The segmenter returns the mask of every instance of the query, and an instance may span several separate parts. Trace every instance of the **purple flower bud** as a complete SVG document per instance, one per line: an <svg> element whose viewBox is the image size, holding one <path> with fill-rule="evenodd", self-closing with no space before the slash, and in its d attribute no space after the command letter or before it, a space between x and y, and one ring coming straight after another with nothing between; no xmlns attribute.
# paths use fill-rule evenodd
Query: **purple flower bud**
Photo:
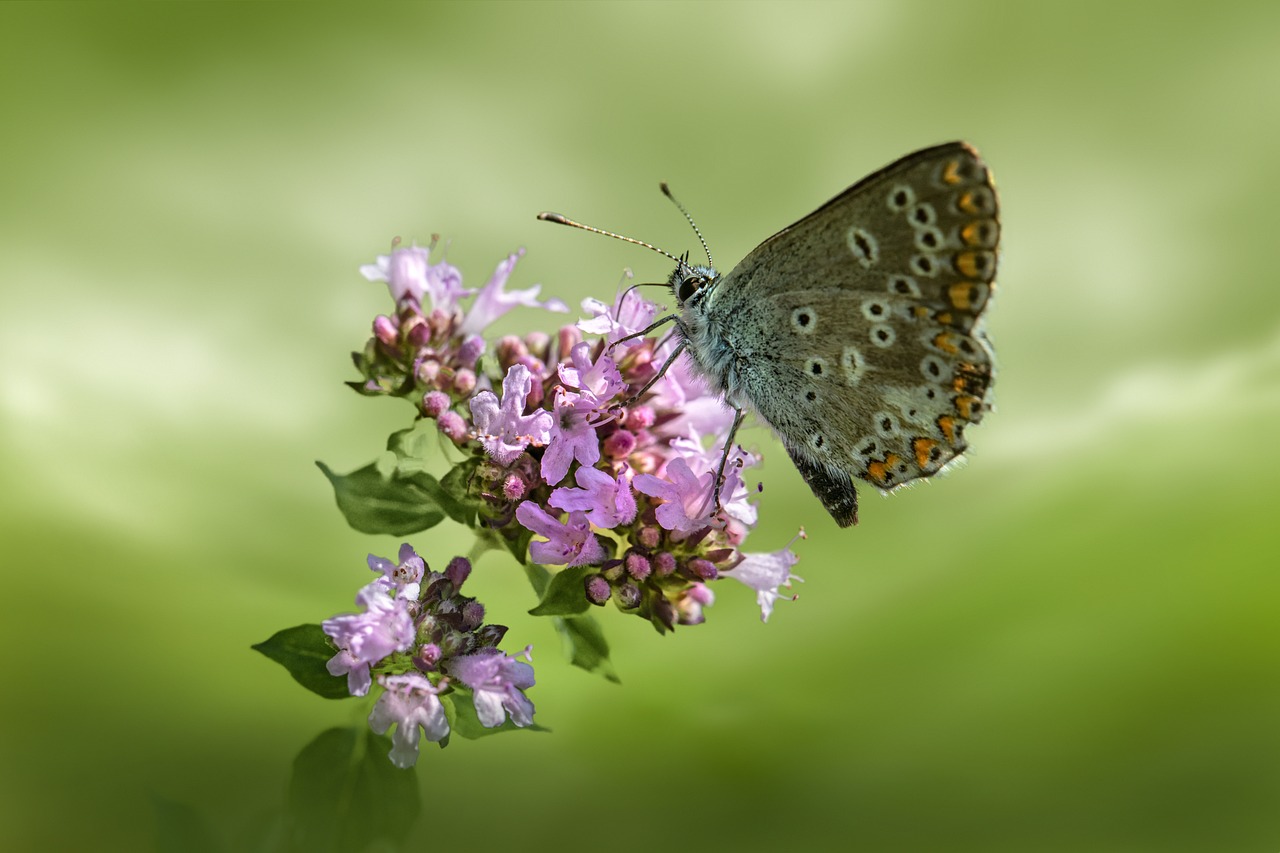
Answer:
<svg viewBox="0 0 1280 853"><path fill-rule="evenodd" d="M550 336L544 332L538 331L528 333L525 337L524 340L529 352L543 357L547 356L547 352L550 342Z"/></svg>
<svg viewBox="0 0 1280 853"><path fill-rule="evenodd" d="M396 346L398 342L398 328L396 322L392 319L384 315L379 315L375 317L373 324L373 332L376 338L382 343L388 346Z"/></svg>
<svg viewBox="0 0 1280 853"><path fill-rule="evenodd" d="M481 355L485 352L485 339L478 334L467 337L462 343L457 352L457 361L462 367L473 368Z"/></svg>
<svg viewBox="0 0 1280 853"><path fill-rule="evenodd" d="M451 403L451 398L446 394L440 391L431 391L424 395L422 405L422 410L424 415L429 418L437 418L443 413L449 410Z"/></svg>
<svg viewBox="0 0 1280 853"><path fill-rule="evenodd" d="M456 444L460 444L466 441L468 436L468 431L466 423L460 415L453 411L444 411L437 420L438 429L442 433Z"/></svg>
<svg viewBox="0 0 1280 853"><path fill-rule="evenodd" d="M452 559L445 570L445 575L454 586L455 590L461 587L470 575L472 568L471 563L466 557L458 556Z"/></svg>
<svg viewBox="0 0 1280 853"><path fill-rule="evenodd" d="M474 636L481 647L496 647L502 640L508 630L507 626L493 624L485 625L475 632Z"/></svg>
<svg viewBox="0 0 1280 853"><path fill-rule="evenodd" d="M608 581L602 576L598 574L586 576L584 583L586 597L589 602L596 605L602 605L609 600L611 593L611 587Z"/></svg>
<svg viewBox="0 0 1280 853"><path fill-rule="evenodd" d="M700 580L707 581L714 580L718 575L718 571L713 563L705 559L699 558L694 558L688 562L687 567L688 571L695 577Z"/></svg>
<svg viewBox="0 0 1280 853"><path fill-rule="evenodd" d="M652 572L652 567L648 559L638 553L632 552L626 557L625 562L627 574L637 581L642 582L647 579Z"/></svg>
<svg viewBox="0 0 1280 853"><path fill-rule="evenodd" d="M431 332L425 319L418 314L414 314L401 323L401 333L402 339L415 347L420 347L428 343L431 337Z"/></svg>
<svg viewBox="0 0 1280 853"><path fill-rule="evenodd" d="M513 473L508 475L504 481L502 490L505 498L510 501L514 501L519 500L524 497L528 489L527 485L523 479L517 474Z"/></svg>
<svg viewBox="0 0 1280 853"><path fill-rule="evenodd" d="M509 335L499 339L496 345L496 353L500 367L505 371L507 370L520 359L530 354L524 343L517 336Z"/></svg>
<svg viewBox="0 0 1280 853"><path fill-rule="evenodd" d="M417 365L415 369L415 377L420 384L426 386L435 386L441 369L439 361L434 358L423 358Z"/></svg>
<svg viewBox="0 0 1280 853"><path fill-rule="evenodd" d="M485 610L484 606L478 602L473 600L464 605L462 612L463 622L463 629L469 631L473 631L482 625L484 620Z"/></svg>
<svg viewBox="0 0 1280 853"><path fill-rule="evenodd" d="M649 550L653 550L657 548L661 540L662 532L660 528L653 526L644 526L639 529L638 536L638 541L641 546ZM674 568L674 561L671 566Z"/></svg>
<svg viewBox="0 0 1280 853"><path fill-rule="evenodd" d="M634 609L640 605L642 597L641 591L638 586L631 582L627 582L620 585L616 590L617 601L620 607L624 609Z"/></svg>
<svg viewBox="0 0 1280 853"><path fill-rule="evenodd" d="M420 646L413 660L414 664L420 669L427 670L433 670L440 659L442 655L441 649L435 643L427 643Z"/></svg>
<svg viewBox="0 0 1280 853"><path fill-rule="evenodd" d="M453 380L453 386L455 391L462 396L467 396L475 389L477 381L476 375L473 370L464 367L457 370Z"/></svg>
<svg viewBox="0 0 1280 853"><path fill-rule="evenodd" d="M670 576L675 570L677 565L675 557L669 552L659 552L653 559L652 562L657 577L662 578Z"/></svg>
<svg viewBox="0 0 1280 853"><path fill-rule="evenodd" d="M628 430L620 429L612 433L603 443L604 453L611 458L620 459L629 456L635 448L637 443L635 435Z"/></svg>
<svg viewBox="0 0 1280 853"><path fill-rule="evenodd" d="M447 337L452 325L452 312L446 310L442 308L438 307L432 309L426 320L428 326L433 337Z"/></svg>
<svg viewBox="0 0 1280 853"><path fill-rule="evenodd" d="M655 413L652 407L648 406L638 406L628 412L625 422L625 426L631 431L636 432L651 427L655 421Z"/></svg>
<svg viewBox="0 0 1280 853"><path fill-rule="evenodd" d="M575 326L564 326L559 330L558 337L558 350L562 358L566 358L572 349L578 344L582 342L583 338L581 331Z"/></svg>

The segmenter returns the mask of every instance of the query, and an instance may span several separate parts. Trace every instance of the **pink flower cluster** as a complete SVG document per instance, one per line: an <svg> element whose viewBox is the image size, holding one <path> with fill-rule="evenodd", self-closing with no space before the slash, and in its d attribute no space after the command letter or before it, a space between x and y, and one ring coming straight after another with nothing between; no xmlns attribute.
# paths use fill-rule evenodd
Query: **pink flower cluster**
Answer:
<svg viewBox="0 0 1280 853"><path fill-rule="evenodd" d="M346 675L351 695L366 696L375 678L383 690L369 717L371 728L381 735L395 724L390 760L400 767L412 766L417 761L420 732L431 742L441 741L451 729L440 697L453 691L455 684L469 689L480 724L491 728L503 724L508 716L517 727L530 726L535 708L522 691L534 685L533 668L496 648L508 629L503 626L484 623L485 609L475 600L458 592L472 569L465 557L454 558L443 573L434 573L408 543L402 545L396 562L370 554L367 565L380 576L361 589L356 598L362 612L331 617L320 626L338 651L326 666L332 676Z"/></svg>
<svg viewBox="0 0 1280 853"><path fill-rule="evenodd" d="M499 338L492 346L493 377L486 376L489 346L483 335L490 321L517 304L565 312L563 302L537 300L538 287L507 293L504 285L521 253L506 258L466 311L460 273L445 262L429 263L430 247L397 248L362 271L369 279L385 281L398 305L396 315L376 318L373 338L356 361L366 380L352 384L363 393L407 396L472 463L467 488L480 503L480 520L511 542L532 531L529 560L548 566L581 567L584 599L598 605L612 599L619 608L651 620L661 630L703 621L703 608L715 599L707 584L723 576L737 579L756 591L764 620L793 577L791 546L771 554L745 554L738 549L758 518L742 473L759 459L737 446L728 450L724 480L717 491L714 483L734 414L691 370L687 359L678 360L655 381L676 346L674 340L634 337L657 318L658 307L628 288L611 305L588 299L582 305L589 316L551 336L539 332Z"/></svg>

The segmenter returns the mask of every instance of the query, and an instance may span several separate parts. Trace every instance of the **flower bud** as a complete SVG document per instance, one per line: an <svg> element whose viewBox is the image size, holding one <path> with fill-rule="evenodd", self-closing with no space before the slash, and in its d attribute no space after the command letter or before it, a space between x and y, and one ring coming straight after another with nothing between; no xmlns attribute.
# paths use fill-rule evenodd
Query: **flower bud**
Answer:
<svg viewBox="0 0 1280 853"><path fill-rule="evenodd" d="M392 347L397 346L399 333L398 326L394 320L384 315L379 315L375 317L373 324L373 334L381 343Z"/></svg>
<svg viewBox="0 0 1280 853"><path fill-rule="evenodd" d="M422 411L425 416L429 418L437 418L443 413L449 410L452 401L448 395L440 391L430 391L424 395L422 405Z"/></svg>
<svg viewBox="0 0 1280 853"><path fill-rule="evenodd" d="M437 420L437 424L440 431L442 433L456 444L463 444L468 439L468 429L465 421L458 413L450 410L442 413Z"/></svg>
<svg viewBox="0 0 1280 853"><path fill-rule="evenodd" d="M718 577L718 572L714 564L708 560L700 558L694 558L688 562L687 567L688 572L696 578L705 581L714 580Z"/></svg>
<svg viewBox="0 0 1280 853"><path fill-rule="evenodd" d="M675 557L669 552L659 552L653 559L652 562L655 572L659 578L667 577L674 573L677 565Z"/></svg>
<svg viewBox="0 0 1280 853"><path fill-rule="evenodd" d="M401 339L414 347L421 347L430 341L431 331L425 318L415 314L401 323Z"/></svg>
<svg viewBox="0 0 1280 853"><path fill-rule="evenodd" d="M661 541L662 533L660 527L651 526L644 526L639 529L637 538L640 545L649 550L653 550L657 548ZM672 565L674 568L674 560Z"/></svg>
<svg viewBox="0 0 1280 853"><path fill-rule="evenodd" d="M562 359L566 358L575 345L582 342L583 338L582 333L576 326L562 326L557 335L558 347L558 351Z"/></svg>
<svg viewBox="0 0 1280 853"><path fill-rule="evenodd" d="M476 386L477 382L476 375L473 370L464 367L457 370L452 383L455 391L462 396L469 396Z"/></svg>
<svg viewBox="0 0 1280 853"><path fill-rule="evenodd" d="M635 584L630 582L626 582L617 587L615 600L619 607L623 609L628 610L638 607L642 599L641 589Z"/></svg>
<svg viewBox="0 0 1280 853"><path fill-rule="evenodd" d="M620 429L608 436L603 443L603 449L605 454L612 458L618 459L627 457L636 447L636 436L628 430Z"/></svg>
<svg viewBox="0 0 1280 853"><path fill-rule="evenodd" d="M436 386L441 367L439 361L433 357L428 358L422 358L417 364L415 368L415 378L422 386Z"/></svg>
<svg viewBox="0 0 1280 853"><path fill-rule="evenodd" d="M504 372L520 359L528 355L528 350L522 340L512 334L499 339L496 345L496 352L499 364Z"/></svg>
<svg viewBox="0 0 1280 853"><path fill-rule="evenodd" d="M462 612L462 624L463 630L469 631L473 631L478 628L483 624L485 612L484 606L478 602L473 600L464 605Z"/></svg>
<svg viewBox="0 0 1280 853"><path fill-rule="evenodd" d="M585 596L590 603L597 605L602 605L609 600L611 593L611 586L605 578L598 574L588 575L584 580Z"/></svg>
<svg viewBox="0 0 1280 853"><path fill-rule="evenodd" d="M507 476L503 483L503 495L509 501L516 501L524 497L527 492L527 485L523 479L517 474L512 473Z"/></svg>
<svg viewBox="0 0 1280 853"><path fill-rule="evenodd" d="M633 552L626 557L624 563L627 574L637 581L642 582L647 579L652 572L652 567L649 560L639 553Z"/></svg>
<svg viewBox="0 0 1280 853"><path fill-rule="evenodd" d="M457 361L461 366L472 369L485 350L485 340L479 335L473 334L463 341L457 352Z"/></svg>
<svg viewBox="0 0 1280 853"><path fill-rule="evenodd" d="M544 332L538 331L528 333L525 337L524 340L529 352L545 359L550 355L547 351L550 344L550 336Z"/></svg>
<svg viewBox="0 0 1280 853"><path fill-rule="evenodd" d="M628 413L625 422L625 426L631 431L636 432L651 427L655 420L655 413L652 407L643 405L632 409Z"/></svg>
<svg viewBox="0 0 1280 853"><path fill-rule="evenodd" d="M443 654L440 647L433 643L428 643L420 646L413 660L414 664L420 669L428 671L433 670Z"/></svg>
<svg viewBox="0 0 1280 853"><path fill-rule="evenodd" d="M451 560L445 570L445 575L454 586L455 590L460 588L470 575L472 568L471 563L466 557L458 556Z"/></svg>
<svg viewBox="0 0 1280 853"><path fill-rule="evenodd" d="M451 327L453 323L451 313L439 307L432 309L428 316L426 321L432 337L441 338L446 338L451 330Z"/></svg>
<svg viewBox="0 0 1280 853"><path fill-rule="evenodd" d="M508 630L507 626L492 624L488 624L483 626L474 633L474 636L479 645L483 647L496 647L504 637Z"/></svg>

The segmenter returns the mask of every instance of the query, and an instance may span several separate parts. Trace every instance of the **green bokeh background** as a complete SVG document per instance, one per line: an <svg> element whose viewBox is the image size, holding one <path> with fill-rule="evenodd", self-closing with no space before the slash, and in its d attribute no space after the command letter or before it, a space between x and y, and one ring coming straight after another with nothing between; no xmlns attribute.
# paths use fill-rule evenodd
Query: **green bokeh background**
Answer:
<svg viewBox="0 0 1280 853"><path fill-rule="evenodd" d="M152 796L192 804L230 840L279 807L293 754L325 727L354 721L361 709L312 697L248 646L278 629L348 609L368 552L393 553L397 543L346 530L314 458L344 470L366 463L411 415L401 403L359 399L341 384L386 294L356 273L396 235L425 242L437 231L473 285L515 246L529 249L512 281L570 301L611 294L624 264L648 281L667 275L665 262L642 250L533 221L548 208L682 250L694 247L685 223L655 189L665 178L694 212L723 267L854 180L912 149L958 137L976 143L994 169L1002 192L1005 249L990 327L1001 361L997 412L978 429L967 469L885 500L866 492L861 526L837 531L764 429L744 433L767 456L755 550L780 548L802 524L800 597L762 626L748 590L720 584L708 624L661 638L639 620L602 610L622 686L568 668L513 561L494 553L480 561L471 589L536 652L538 720L553 730L426 749L418 768L430 809L420 846L807 849L890 851L1275 851L1280 848L1280 642L1275 421L1280 409L1280 324L1275 201L1280 181L1280 16L1275 3L884 3L841 4L103 5L5 3L0 9L0 89L5 127L0 173L0 455L7 675L0 720L0 819L7 849L141 849L153 843ZM448 524L413 540L433 562L470 548L465 532ZM548 321L530 311L507 326Z"/></svg>

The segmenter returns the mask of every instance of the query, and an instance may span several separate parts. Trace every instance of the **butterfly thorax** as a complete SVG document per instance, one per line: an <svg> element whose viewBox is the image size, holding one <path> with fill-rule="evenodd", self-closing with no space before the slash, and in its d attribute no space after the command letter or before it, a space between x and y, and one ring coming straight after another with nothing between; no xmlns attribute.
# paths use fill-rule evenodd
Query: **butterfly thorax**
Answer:
<svg viewBox="0 0 1280 853"><path fill-rule="evenodd" d="M753 408L749 396L744 394L740 377L741 365L753 356L747 341L739 339L740 326L736 328L720 303L718 290L723 278L714 268L707 266L692 266L682 262L672 273L669 282L677 299L679 311L679 327L688 351L698 367L698 372L708 379L714 390L722 394L731 406Z"/></svg>

